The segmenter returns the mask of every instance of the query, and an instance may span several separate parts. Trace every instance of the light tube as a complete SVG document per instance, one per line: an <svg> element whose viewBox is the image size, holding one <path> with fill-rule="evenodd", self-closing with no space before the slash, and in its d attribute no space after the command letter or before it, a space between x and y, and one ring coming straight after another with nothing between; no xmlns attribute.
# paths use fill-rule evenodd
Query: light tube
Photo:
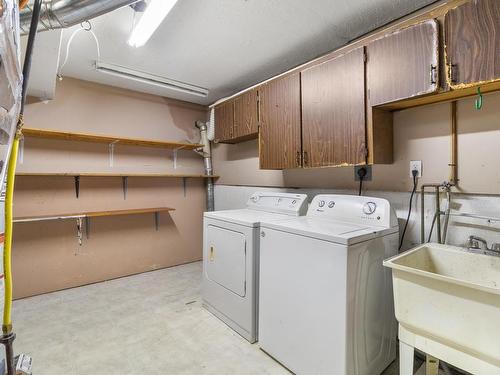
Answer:
<svg viewBox="0 0 500 375"><path fill-rule="evenodd" d="M144 13L134 28L128 40L128 44L133 47L139 47L144 45L149 39L177 2L177 0L151 0Z"/></svg>
<svg viewBox="0 0 500 375"><path fill-rule="evenodd" d="M174 80L143 72L112 64L101 62L96 62L95 67L97 71L110 75L131 80L149 85L176 91L202 97L207 97L209 90L205 88Z"/></svg>

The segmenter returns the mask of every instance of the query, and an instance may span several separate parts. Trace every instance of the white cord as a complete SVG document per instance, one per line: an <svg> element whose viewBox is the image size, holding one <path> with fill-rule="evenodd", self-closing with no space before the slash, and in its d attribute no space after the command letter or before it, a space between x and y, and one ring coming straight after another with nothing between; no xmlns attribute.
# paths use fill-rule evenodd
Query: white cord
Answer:
<svg viewBox="0 0 500 375"><path fill-rule="evenodd" d="M69 52L72 42L74 38L79 32L84 31L89 32L93 37L96 43L97 53L97 61L101 60L100 59L100 45L97 37L91 28L85 28L84 29L83 24L80 24L81 28L73 31L73 32L70 37L66 46L66 50L65 57L62 64L60 66L58 70L57 76L59 80L62 80L62 71L67 62L69 58ZM89 24L90 26L90 21Z"/></svg>

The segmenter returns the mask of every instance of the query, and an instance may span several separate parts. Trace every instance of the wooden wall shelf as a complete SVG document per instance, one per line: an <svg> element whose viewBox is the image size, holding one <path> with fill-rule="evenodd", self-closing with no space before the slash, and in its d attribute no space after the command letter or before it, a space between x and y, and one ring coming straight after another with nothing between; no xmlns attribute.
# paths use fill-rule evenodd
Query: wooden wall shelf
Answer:
<svg viewBox="0 0 500 375"><path fill-rule="evenodd" d="M118 210L96 211L87 211L75 213L56 214L50 215L21 216L14 217L13 222L30 222L37 221L60 220L72 219L101 217L110 216L116 216L129 215L151 213L164 212L175 211L175 208L165 207L155 207L151 208L128 209Z"/></svg>
<svg viewBox="0 0 500 375"><path fill-rule="evenodd" d="M154 214L155 228L157 232L159 228L160 212L166 212L175 211L175 208L165 207L154 207L152 208L126 209L118 210L96 211L89 211L74 213L47 215L25 216L14 217L13 222L16 223L36 222L45 221L64 220L75 219L76 223L77 238L80 246L82 245L83 235L83 224L85 219L85 233L88 240L90 233L90 218L113 216L131 215L152 213Z"/></svg>
<svg viewBox="0 0 500 375"><path fill-rule="evenodd" d="M24 136L29 137L66 140L71 141L78 141L100 143L112 144L129 145L147 147L163 148L168 149L177 149L192 150L203 147L203 145L184 142L170 141L152 140L135 138L110 136L86 133L81 133L61 131L41 129L31 128L23 128L22 132Z"/></svg>
<svg viewBox="0 0 500 375"><path fill-rule="evenodd" d="M16 176L48 176L71 177L151 177L174 178L218 178L218 175L213 175L181 173L114 173L86 172L78 173L80 172L16 172Z"/></svg>
<svg viewBox="0 0 500 375"><path fill-rule="evenodd" d="M144 177L148 178L152 177L159 178L182 178L183 189L184 191L184 196L186 196L186 180L189 178L209 178L216 179L220 177L216 175L195 174L155 173L114 173L84 172L80 173L76 172L16 172L16 176L38 176L45 177L43 176L70 177L74 178L75 190L76 199L79 197L80 187L80 177L120 177L122 180L122 184L124 199L126 199L128 186L128 177Z"/></svg>

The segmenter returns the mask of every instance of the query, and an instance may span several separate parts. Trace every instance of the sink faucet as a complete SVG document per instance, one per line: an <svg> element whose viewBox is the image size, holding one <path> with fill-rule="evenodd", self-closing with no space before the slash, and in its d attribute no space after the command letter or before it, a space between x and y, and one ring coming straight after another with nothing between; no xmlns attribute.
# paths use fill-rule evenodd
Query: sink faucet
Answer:
<svg viewBox="0 0 500 375"><path fill-rule="evenodd" d="M470 235L467 241L467 247L471 249L480 249L489 250L488 245L486 240L478 236Z"/></svg>
<svg viewBox="0 0 500 375"><path fill-rule="evenodd" d="M491 249L490 247L489 249L488 244L486 240L482 238L477 236L471 235L468 239L466 244L467 248L471 249L472 250L481 250L485 253L492 252L496 254L496 255L500 255L500 243L492 243Z"/></svg>

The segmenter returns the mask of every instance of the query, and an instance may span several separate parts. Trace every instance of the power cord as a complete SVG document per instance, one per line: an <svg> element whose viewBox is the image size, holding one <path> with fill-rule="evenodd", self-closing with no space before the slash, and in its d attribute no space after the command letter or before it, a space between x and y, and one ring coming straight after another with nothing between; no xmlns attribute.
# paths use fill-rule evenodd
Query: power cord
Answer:
<svg viewBox="0 0 500 375"><path fill-rule="evenodd" d="M408 213L407 216L403 231L401 237L399 246L398 250L401 250L403 244L404 238L406 232L410 217L412 209L412 206L413 198L415 194L417 187L417 178L418 172L415 168L413 171L412 169L413 183L413 188L410 196Z"/></svg>
<svg viewBox="0 0 500 375"><path fill-rule="evenodd" d="M361 196L362 194L362 189L363 181L366 175L367 175L367 171L366 168L362 167L357 170L357 174L359 178L359 191L358 195Z"/></svg>

